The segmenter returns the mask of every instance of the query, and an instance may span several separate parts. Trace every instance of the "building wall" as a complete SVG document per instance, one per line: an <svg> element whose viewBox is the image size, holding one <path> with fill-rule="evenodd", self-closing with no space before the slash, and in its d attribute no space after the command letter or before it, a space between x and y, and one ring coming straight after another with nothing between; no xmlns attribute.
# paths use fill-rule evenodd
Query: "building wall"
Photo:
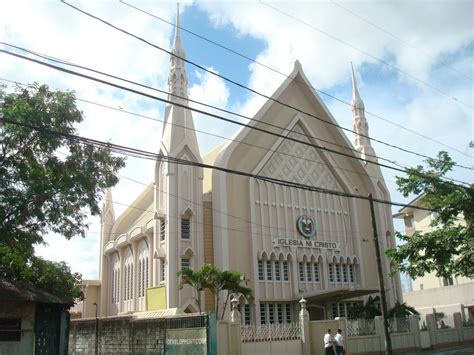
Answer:
<svg viewBox="0 0 474 355"><path fill-rule="evenodd" d="M21 341L18 342L14 341L0 341L0 354L18 355L31 354L34 348L34 336L35 312L36 308L34 303L0 302L0 318L21 318Z"/></svg>

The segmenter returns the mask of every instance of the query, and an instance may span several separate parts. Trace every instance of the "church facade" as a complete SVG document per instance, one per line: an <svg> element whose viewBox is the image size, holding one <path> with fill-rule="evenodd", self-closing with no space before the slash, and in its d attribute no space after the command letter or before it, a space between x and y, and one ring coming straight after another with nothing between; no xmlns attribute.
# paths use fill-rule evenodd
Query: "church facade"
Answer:
<svg viewBox="0 0 474 355"><path fill-rule="evenodd" d="M108 191L102 214L100 284L98 288L99 313L102 317L147 310L147 289L159 289L156 302L163 308L176 308L185 312L194 312L198 309L192 289L188 286L180 287L177 272L184 267L198 269L205 263L211 263L222 269L244 272L255 295L254 301L239 300L244 324L258 324L295 321L299 308L298 302L303 296L307 301L312 320L346 316L350 307L377 293L378 288L370 209L366 200L278 185L270 182L198 167L159 160L156 164L154 181L142 192L121 216L115 217L111 192ZM187 97L188 81L184 63L185 51L177 28L174 39L168 83L171 104L166 107L162 139L158 151L162 155L317 187L340 192L391 200L380 169L368 135L368 126L353 72L353 98L352 102L353 130L360 134L352 145L306 77L298 61L293 70L271 97L310 114L305 114L271 100L267 101L248 124L230 141L201 156ZM376 220L381 250L395 245L390 205L375 203ZM399 278L386 276L385 282L389 307L402 298ZM205 293L203 303L205 309L212 309L214 300ZM267 129L287 138L262 133L252 127ZM384 257L383 266L385 275L389 272L390 263ZM318 147L326 147L346 155L325 151Z"/></svg>

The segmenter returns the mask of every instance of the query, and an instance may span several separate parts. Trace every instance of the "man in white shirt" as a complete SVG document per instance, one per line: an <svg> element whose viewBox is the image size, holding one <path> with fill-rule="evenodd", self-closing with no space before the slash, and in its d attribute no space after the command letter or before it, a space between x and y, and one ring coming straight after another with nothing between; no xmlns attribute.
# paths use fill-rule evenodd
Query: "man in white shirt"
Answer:
<svg viewBox="0 0 474 355"><path fill-rule="evenodd" d="M325 355L334 355L334 353L333 346L334 342L331 335L331 329L328 329L327 333L325 334L323 339L324 345Z"/></svg>
<svg viewBox="0 0 474 355"><path fill-rule="evenodd" d="M336 343L336 353L337 355L342 354L344 354L344 339L341 333L342 333L342 330L338 328L337 333L334 337L334 339Z"/></svg>

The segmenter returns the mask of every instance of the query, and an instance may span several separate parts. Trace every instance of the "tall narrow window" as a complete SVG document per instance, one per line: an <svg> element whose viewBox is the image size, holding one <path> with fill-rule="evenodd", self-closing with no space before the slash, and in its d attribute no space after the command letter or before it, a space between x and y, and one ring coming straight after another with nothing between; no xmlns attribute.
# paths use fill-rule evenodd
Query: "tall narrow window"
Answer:
<svg viewBox="0 0 474 355"><path fill-rule="evenodd" d="M266 263L267 279L269 281L271 281L273 279L272 270L272 262L269 260L267 260Z"/></svg>
<svg viewBox="0 0 474 355"><path fill-rule="evenodd" d="M244 325L250 325L251 323L251 311L250 306L249 304L245 304L244 309Z"/></svg>
<svg viewBox="0 0 474 355"><path fill-rule="evenodd" d="M349 277L350 283L354 283L355 282L354 267L351 263L349 266Z"/></svg>
<svg viewBox="0 0 474 355"><path fill-rule="evenodd" d="M166 278L166 274L165 261L164 259L161 259L160 262L161 279L160 281L163 282L165 282Z"/></svg>
<svg viewBox="0 0 474 355"><path fill-rule="evenodd" d="M313 266L314 278L315 282L320 282L319 264L320 263L314 263Z"/></svg>
<svg viewBox="0 0 474 355"><path fill-rule="evenodd" d="M291 309L290 304L286 303L288 304L285 304L285 321L288 323L292 322L291 321Z"/></svg>
<svg viewBox="0 0 474 355"><path fill-rule="evenodd" d="M268 307L268 316L269 314L268 320L270 324L273 324L275 319L274 316L274 304L271 303L267 305Z"/></svg>
<svg viewBox="0 0 474 355"><path fill-rule="evenodd" d="M145 288L144 293L146 290L149 286L149 260L148 256L146 256L145 261Z"/></svg>
<svg viewBox="0 0 474 355"><path fill-rule="evenodd" d="M338 283L342 282L341 275L341 271L340 264L335 264L336 272L336 279Z"/></svg>
<svg viewBox="0 0 474 355"><path fill-rule="evenodd" d="M329 263L328 266L329 281L332 282L334 282L334 265L333 263Z"/></svg>
<svg viewBox="0 0 474 355"><path fill-rule="evenodd" d="M348 281L348 277L347 266L346 264L342 264L343 278L344 282L347 283Z"/></svg>
<svg viewBox="0 0 474 355"><path fill-rule="evenodd" d="M190 232L191 234L190 227L190 219L188 218L182 218L181 221L181 238L184 239L190 239Z"/></svg>
<svg viewBox="0 0 474 355"><path fill-rule="evenodd" d="M275 280L277 281L281 281L281 276L280 263L279 261L275 261Z"/></svg>
<svg viewBox="0 0 474 355"><path fill-rule="evenodd" d="M304 280L305 282L304 271L304 266L303 262L299 262L299 281L303 282Z"/></svg>
<svg viewBox="0 0 474 355"><path fill-rule="evenodd" d="M182 269L186 268L189 269L190 267L190 259L188 258L182 258L181 261L181 267Z"/></svg>
<svg viewBox="0 0 474 355"><path fill-rule="evenodd" d="M267 323L266 316L266 305L264 304L260 304L260 322L261 324L265 324Z"/></svg>
<svg viewBox="0 0 474 355"><path fill-rule="evenodd" d="M277 315L278 323L283 323L283 306L285 305L281 304L278 304L276 305L277 309Z"/></svg>
<svg viewBox="0 0 474 355"><path fill-rule="evenodd" d="M139 259L138 262L138 297L142 297L142 291L144 287L143 282L144 282L143 271L143 266L144 266L141 259Z"/></svg>
<svg viewBox="0 0 474 355"><path fill-rule="evenodd" d="M264 281L264 277L263 262L262 260L258 260L258 276L260 281Z"/></svg>
<svg viewBox="0 0 474 355"><path fill-rule="evenodd" d="M312 263L308 262L306 264L306 273L307 281L311 282L313 281L311 264Z"/></svg>
<svg viewBox="0 0 474 355"><path fill-rule="evenodd" d="M289 280L288 263L287 261L283 261L282 266L283 264L283 279L284 281L288 281Z"/></svg>
<svg viewBox="0 0 474 355"><path fill-rule="evenodd" d="M165 218L160 218L160 241L164 241L166 236L166 222Z"/></svg>

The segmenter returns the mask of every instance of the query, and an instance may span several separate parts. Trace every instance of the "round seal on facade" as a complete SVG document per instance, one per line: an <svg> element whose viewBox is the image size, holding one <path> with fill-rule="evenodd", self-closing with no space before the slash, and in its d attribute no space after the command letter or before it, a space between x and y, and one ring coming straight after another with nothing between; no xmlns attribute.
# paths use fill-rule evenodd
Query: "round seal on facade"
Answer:
<svg viewBox="0 0 474 355"><path fill-rule="evenodd" d="M315 235L316 231L316 223L314 218L306 215L301 215L297 220L297 228L300 234L305 237L309 238Z"/></svg>

